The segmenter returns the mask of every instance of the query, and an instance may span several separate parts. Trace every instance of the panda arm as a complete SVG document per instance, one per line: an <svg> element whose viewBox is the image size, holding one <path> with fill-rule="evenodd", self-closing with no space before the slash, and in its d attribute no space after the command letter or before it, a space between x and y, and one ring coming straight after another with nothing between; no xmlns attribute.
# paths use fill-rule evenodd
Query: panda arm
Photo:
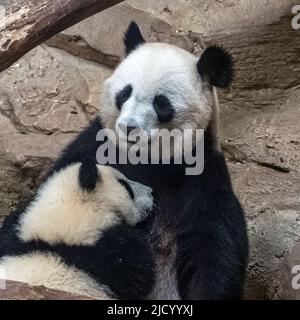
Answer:
<svg viewBox="0 0 300 320"><path fill-rule="evenodd" d="M241 299L248 254L248 243L244 213L232 189L230 179L224 159L220 156L210 160L207 164L204 173L200 177L201 181L194 190L198 190L197 197L189 209L190 214L185 216L185 220L190 222L185 224L185 228L177 233L177 253L176 264L178 285L180 296L184 299Z"/></svg>
<svg viewBox="0 0 300 320"><path fill-rule="evenodd" d="M238 299L242 298L242 290L244 283L244 277L247 253L247 249L243 244L245 239L233 239L234 230L226 227L220 227L216 233L207 225L209 232L201 229L201 238L196 231L188 231L178 235L177 259L176 263L177 267L177 277L180 296L184 299L199 300L203 299L208 300Z"/></svg>
<svg viewBox="0 0 300 320"><path fill-rule="evenodd" d="M105 264L101 265L103 269L102 274L112 290L116 294L118 298L125 299L142 299L147 296L154 285L154 266L152 253L147 238L143 232L135 227L124 224L111 229L101 241L101 251L106 253L105 258Z"/></svg>
<svg viewBox="0 0 300 320"><path fill-rule="evenodd" d="M70 264L75 266L92 276L96 281L109 289L108 295L111 292L114 298L123 299L143 299L149 294L154 284L154 267L152 253L146 237L142 232L135 227L122 223L122 224L106 230L94 246L88 247L82 247L79 252L77 247L72 252L72 248L60 252L61 256Z"/></svg>

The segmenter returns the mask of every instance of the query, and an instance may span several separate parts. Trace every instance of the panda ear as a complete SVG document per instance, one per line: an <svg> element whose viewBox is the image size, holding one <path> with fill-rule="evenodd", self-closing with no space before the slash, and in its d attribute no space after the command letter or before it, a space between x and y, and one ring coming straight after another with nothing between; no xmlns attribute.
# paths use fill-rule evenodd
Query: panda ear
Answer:
<svg viewBox="0 0 300 320"><path fill-rule="evenodd" d="M209 46L204 52L200 58L198 62L197 67L198 71L202 78L206 78L213 86L221 88L228 88L232 81L234 77L234 65L232 56L224 49L222 47L214 46Z"/></svg>
<svg viewBox="0 0 300 320"><path fill-rule="evenodd" d="M127 30L124 35L124 37L123 39L127 55L137 48L139 46L145 43L145 40L142 35L138 25L133 21L132 21L129 26Z"/></svg>
<svg viewBox="0 0 300 320"><path fill-rule="evenodd" d="M83 161L80 167L79 174L79 183L81 188L86 191L90 192L94 190L98 181L100 180L100 174L98 170L97 166L95 162L90 160L87 160Z"/></svg>

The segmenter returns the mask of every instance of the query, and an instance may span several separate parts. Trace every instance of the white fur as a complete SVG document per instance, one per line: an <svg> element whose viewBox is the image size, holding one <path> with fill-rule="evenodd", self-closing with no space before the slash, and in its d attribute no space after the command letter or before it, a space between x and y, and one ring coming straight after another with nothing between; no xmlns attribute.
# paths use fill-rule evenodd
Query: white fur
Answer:
<svg viewBox="0 0 300 320"><path fill-rule="evenodd" d="M133 125L145 130L149 135L151 129L158 128L166 128L171 129L178 128L182 130L186 128L197 129L206 129L211 116L212 94L206 84L202 82L197 70L197 66L198 58L184 50L172 45L161 43L147 43L134 51L122 62L109 79L105 82L104 91L103 104L100 110L100 117L106 128L115 130L120 125ZM153 100L155 96L161 94L166 95L171 102L175 110L175 116L169 123L163 124L159 124L156 113L153 108ZM131 85L133 89L131 97L124 103L120 111L116 108L115 100L117 93L121 91L126 85Z"/></svg>
<svg viewBox="0 0 300 320"><path fill-rule="evenodd" d="M27 241L38 239L42 240L51 244L55 244L61 242L68 245L94 245L101 235L101 232L114 225L119 223L120 214L129 224L135 224L144 218L148 209L152 208L153 202L151 192L151 188L129 180L118 171L110 167L104 166L98 166L101 178L92 192L84 192L79 184L79 172L80 164L75 164L66 168L49 178L47 182L39 190L36 198L28 207L21 217L18 230L20 239ZM118 181L119 177L130 183L135 194L135 200L132 201L127 191Z"/></svg>
<svg viewBox="0 0 300 320"><path fill-rule="evenodd" d="M108 289L97 284L93 279L83 272L74 267L68 266L62 261L60 257L50 253L43 253L36 252L19 256L5 257L0 260L0 266L5 272L6 279L28 283L32 285L43 285L49 288L60 290L87 296L91 296L100 299L110 299L106 293L110 293Z"/></svg>

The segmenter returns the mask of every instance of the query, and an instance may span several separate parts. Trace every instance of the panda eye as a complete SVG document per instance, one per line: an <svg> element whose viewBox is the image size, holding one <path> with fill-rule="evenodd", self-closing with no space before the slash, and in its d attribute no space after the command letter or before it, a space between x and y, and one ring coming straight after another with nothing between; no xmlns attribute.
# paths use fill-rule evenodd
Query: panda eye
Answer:
<svg viewBox="0 0 300 320"><path fill-rule="evenodd" d="M132 189L128 183L124 180L123 179L119 179L118 181L126 190L128 192L131 199L134 200L134 193Z"/></svg>
<svg viewBox="0 0 300 320"><path fill-rule="evenodd" d="M131 85L127 85L124 89L119 92L116 97L116 105L119 110L121 110L122 105L129 99L132 93L132 89L133 90Z"/></svg>
<svg viewBox="0 0 300 320"><path fill-rule="evenodd" d="M162 95L158 95L154 97L153 105L154 109L157 114L159 122L167 122L171 120L173 118L174 114L174 110L172 105L170 101L166 96Z"/></svg>

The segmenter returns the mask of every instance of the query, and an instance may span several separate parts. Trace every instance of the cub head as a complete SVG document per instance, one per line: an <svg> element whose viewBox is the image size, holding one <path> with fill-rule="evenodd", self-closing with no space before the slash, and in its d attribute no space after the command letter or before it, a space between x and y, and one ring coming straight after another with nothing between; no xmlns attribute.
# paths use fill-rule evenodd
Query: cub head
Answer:
<svg viewBox="0 0 300 320"><path fill-rule="evenodd" d="M228 88L233 78L233 61L231 57L223 48L215 46L208 47L199 58L188 52L176 46L164 43L147 43L144 39L137 24L132 22L125 34L124 39L125 49L127 55L109 79L105 81L103 103L100 109L100 117L105 127L127 134L134 129L141 129L150 136L152 129L207 129L212 116L213 95L212 88Z"/></svg>
<svg viewBox="0 0 300 320"><path fill-rule="evenodd" d="M51 244L63 243L70 245L91 245L95 243L106 229L123 222L133 225L145 218L153 206L152 189L146 186L130 180L118 171L110 167L97 165L88 160L84 162L71 165L51 176L38 192L35 199L20 217L18 232L20 239L24 241L41 240Z"/></svg>

